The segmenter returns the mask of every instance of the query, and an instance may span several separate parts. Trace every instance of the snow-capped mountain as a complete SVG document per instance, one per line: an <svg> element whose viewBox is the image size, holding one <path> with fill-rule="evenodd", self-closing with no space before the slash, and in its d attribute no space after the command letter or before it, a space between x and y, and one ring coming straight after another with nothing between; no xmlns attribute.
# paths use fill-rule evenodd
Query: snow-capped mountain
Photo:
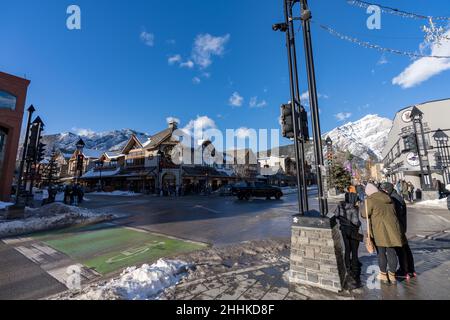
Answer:
<svg viewBox="0 0 450 320"><path fill-rule="evenodd" d="M355 156L367 160L370 158L382 160L381 154L383 149L387 142L388 135L392 127L393 123L390 119L384 118L377 115L368 115L363 118L355 122L350 122L344 125L340 126L325 134L324 137L329 136L333 142L333 144L337 150L350 152Z"/></svg>
<svg viewBox="0 0 450 320"><path fill-rule="evenodd" d="M381 154L383 149L387 142L388 134L392 127L392 120L380 117L377 115L368 115L363 118L355 122L350 122L338 127L327 133L323 134L323 141L329 136L332 139L335 150L344 152L349 151L362 163L369 158L380 161L382 160ZM276 153L284 156L295 157L295 154L293 145L280 146L278 150L273 149L270 153ZM308 163L314 163L314 157L312 144L305 145L305 153Z"/></svg>
<svg viewBox="0 0 450 320"><path fill-rule="evenodd" d="M54 146L58 150L69 153L74 151L76 142L81 138L82 138L86 145L86 149L92 149L106 151L118 151L122 149L132 134L136 135L140 141L146 141L150 136L146 134L129 129L123 129L121 130L117 130L98 133L87 133L82 135L78 135L70 132L48 135L43 135L43 142L46 146L47 153L50 153Z"/></svg>

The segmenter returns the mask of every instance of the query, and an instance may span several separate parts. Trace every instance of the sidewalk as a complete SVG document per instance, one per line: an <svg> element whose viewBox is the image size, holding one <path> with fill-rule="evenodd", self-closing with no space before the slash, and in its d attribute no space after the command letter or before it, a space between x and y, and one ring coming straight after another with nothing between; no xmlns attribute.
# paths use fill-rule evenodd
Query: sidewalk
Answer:
<svg viewBox="0 0 450 320"><path fill-rule="evenodd" d="M256 247L256 252L263 249L266 244L256 243L243 245L241 255L228 257L231 271L221 272L213 271L220 268L218 264L219 260L209 262L204 261L200 272L189 275L185 280L174 288L169 288L161 298L172 300L263 300L267 299L284 300L327 300L331 299L344 300L354 299L371 300L383 299L388 300L423 300L450 299L450 232L437 233L434 240L416 237L410 240L410 245L414 255L419 276L415 279L399 282L395 285L389 284L381 284L374 279L377 273L377 256L362 255L363 271L362 280L364 287L352 292L347 291L337 294L306 286L290 286L287 277L289 269L289 252L286 242L284 249L278 251L278 255L272 250L254 255L254 261L248 266L238 260L251 260L252 253L248 251L248 247ZM223 248L221 252L211 252L212 256L221 256L227 249ZM198 257L194 257L194 261L201 262ZM236 251L237 247L230 251Z"/></svg>

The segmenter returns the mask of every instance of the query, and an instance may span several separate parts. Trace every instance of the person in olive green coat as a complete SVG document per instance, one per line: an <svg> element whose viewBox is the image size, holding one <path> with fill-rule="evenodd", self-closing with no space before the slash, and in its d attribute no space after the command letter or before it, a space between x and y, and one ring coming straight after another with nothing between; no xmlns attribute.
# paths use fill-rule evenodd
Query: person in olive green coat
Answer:
<svg viewBox="0 0 450 320"><path fill-rule="evenodd" d="M367 199L366 203L367 207L367 213L370 220L371 233L377 249L380 272L379 279L385 281L396 282L395 274L397 270L398 262L395 247L402 247L405 243L402 234L399 222L396 216L394 203L390 197L383 192L379 191L375 185L369 183L366 188ZM365 208L362 212L363 218L367 218ZM388 272L389 265L389 274Z"/></svg>

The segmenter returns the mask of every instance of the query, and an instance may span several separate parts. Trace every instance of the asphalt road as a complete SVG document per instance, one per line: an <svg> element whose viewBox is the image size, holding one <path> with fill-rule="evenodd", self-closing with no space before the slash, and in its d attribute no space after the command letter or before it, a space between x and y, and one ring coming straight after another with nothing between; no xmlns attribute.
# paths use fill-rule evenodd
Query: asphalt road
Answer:
<svg viewBox="0 0 450 320"><path fill-rule="evenodd" d="M150 196L122 197L88 195L84 207L117 214L122 217L113 222L121 225L128 226L185 239L198 241L220 246L245 241L269 238L290 238L291 234L290 228L293 214L297 213L297 198L295 193L278 200L253 199L249 201L240 201L230 197L201 197L163 198ZM0 299L33 299L44 298L52 294L65 290L64 286L39 267L16 250L13 244L6 244L0 241ZM450 212L446 210L429 209L409 207L409 237L425 236L446 230L450 230ZM311 199L311 209L317 209L317 201L312 194ZM335 204L331 203L330 210L334 209Z"/></svg>
<svg viewBox="0 0 450 320"><path fill-rule="evenodd" d="M178 237L207 243L218 246L245 241L256 240L268 238L291 238L291 229L292 215L297 214L297 194L288 194L280 200L253 199L249 201L240 201L232 197L186 197L178 198L138 197L134 198L87 195L88 200L84 205L89 208L101 208L106 211L115 213L123 216L116 223ZM450 212L446 210L427 209L411 206L408 211L409 227L408 236L426 235L441 231L450 229ZM318 209L318 203L312 194L310 200L310 209ZM330 212L335 208L336 202L330 201Z"/></svg>

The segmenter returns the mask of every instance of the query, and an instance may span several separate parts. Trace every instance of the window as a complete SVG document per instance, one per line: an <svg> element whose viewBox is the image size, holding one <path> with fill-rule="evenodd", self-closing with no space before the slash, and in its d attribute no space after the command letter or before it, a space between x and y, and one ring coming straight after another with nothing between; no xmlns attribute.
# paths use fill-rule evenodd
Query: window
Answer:
<svg viewBox="0 0 450 320"><path fill-rule="evenodd" d="M0 90L0 109L6 109L15 110L16 106L16 102L17 98L13 95L7 92L3 91Z"/></svg>

